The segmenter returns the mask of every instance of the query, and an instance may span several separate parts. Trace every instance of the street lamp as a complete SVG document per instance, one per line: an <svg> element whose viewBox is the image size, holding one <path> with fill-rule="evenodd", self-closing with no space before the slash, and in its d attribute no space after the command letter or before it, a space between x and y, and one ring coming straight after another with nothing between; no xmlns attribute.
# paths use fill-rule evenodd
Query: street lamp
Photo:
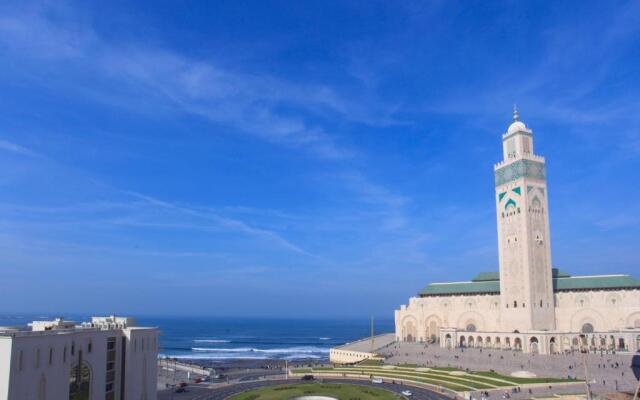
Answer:
<svg viewBox="0 0 640 400"><path fill-rule="evenodd" d="M581 346L580 350L582 354L582 358L584 369L585 378L585 382L587 393L587 400L591 400L592 398L588 374L586 354L588 353L588 348L586 345L586 335L582 334L580 335L581 341Z"/></svg>

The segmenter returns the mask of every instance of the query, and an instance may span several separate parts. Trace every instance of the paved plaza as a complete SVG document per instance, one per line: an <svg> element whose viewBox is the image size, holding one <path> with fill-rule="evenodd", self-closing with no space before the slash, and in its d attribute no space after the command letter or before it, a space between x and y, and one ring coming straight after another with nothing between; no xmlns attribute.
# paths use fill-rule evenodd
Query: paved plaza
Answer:
<svg viewBox="0 0 640 400"><path fill-rule="evenodd" d="M385 363L396 364L418 364L428 366L453 367L478 371L491 370L507 375L513 372L524 370L532 372L541 377L573 378L584 379L585 375L584 360L586 359L587 370L590 381L595 380L591 385L593 393L608 393L618 391L631 391L635 389L637 382L630 368L632 353L595 353L585 354L577 353L561 355L535 355L518 352L500 350L472 348L456 348L450 349L442 348L438 345L430 345L419 343L398 342L390 345L378 351L388 357ZM552 388L553 392L558 388Z"/></svg>

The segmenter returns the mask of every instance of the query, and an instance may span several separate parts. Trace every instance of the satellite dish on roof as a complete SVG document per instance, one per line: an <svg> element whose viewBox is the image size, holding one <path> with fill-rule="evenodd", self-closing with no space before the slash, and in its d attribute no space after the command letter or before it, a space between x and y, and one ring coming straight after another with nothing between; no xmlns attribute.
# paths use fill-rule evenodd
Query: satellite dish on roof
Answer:
<svg viewBox="0 0 640 400"><path fill-rule="evenodd" d="M640 355L634 355L632 359L631 367L635 376L637 380L640 380Z"/></svg>

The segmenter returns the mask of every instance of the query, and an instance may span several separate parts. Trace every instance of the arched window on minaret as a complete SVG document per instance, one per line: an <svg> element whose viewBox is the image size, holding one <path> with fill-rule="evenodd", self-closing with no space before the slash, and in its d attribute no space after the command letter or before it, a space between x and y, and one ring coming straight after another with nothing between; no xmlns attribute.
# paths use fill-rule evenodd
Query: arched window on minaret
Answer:
<svg viewBox="0 0 640 400"><path fill-rule="evenodd" d="M529 138L524 137L523 140L522 145L523 143L523 154L528 155L532 154L531 153L531 147Z"/></svg>

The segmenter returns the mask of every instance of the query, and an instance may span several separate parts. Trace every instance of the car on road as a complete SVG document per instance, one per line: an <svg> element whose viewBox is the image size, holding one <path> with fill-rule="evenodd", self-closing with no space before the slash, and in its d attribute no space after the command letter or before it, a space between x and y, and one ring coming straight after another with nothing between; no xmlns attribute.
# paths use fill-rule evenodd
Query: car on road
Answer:
<svg viewBox="0 0 640 400"><path fill-rule="evenodd" d="M182 393L186 392L186 391L185 387L181 386L177 386L176 388L175 386L174 392L177 393Z"/></svg>
<svg viewBox="0 0 640 400"><path fill-rule="evenodd" d="M216 379L222 379L226 378L226 375L224 374L217 374L213 377Z"/></svg>
<svg viewBox="0 0 640 400"><path fill-rule="evenodd" d="M304 375L301 379L305 381L309 381L314 380L314 376L312 375Z"/></svg>
<svg viewBox="0 0 640 400"><path fill-rule="evenodd" d="M408 390L404 390L400 393L403 395L407 397L412 396L412 392Z"/></svg>
<svg viewBox="0 0 640 400"><path fill-rule="evenodd" d="M381 384L383 383L383 379L379 377L376 377L372 378L371 382L375 384Z"/></svg>

